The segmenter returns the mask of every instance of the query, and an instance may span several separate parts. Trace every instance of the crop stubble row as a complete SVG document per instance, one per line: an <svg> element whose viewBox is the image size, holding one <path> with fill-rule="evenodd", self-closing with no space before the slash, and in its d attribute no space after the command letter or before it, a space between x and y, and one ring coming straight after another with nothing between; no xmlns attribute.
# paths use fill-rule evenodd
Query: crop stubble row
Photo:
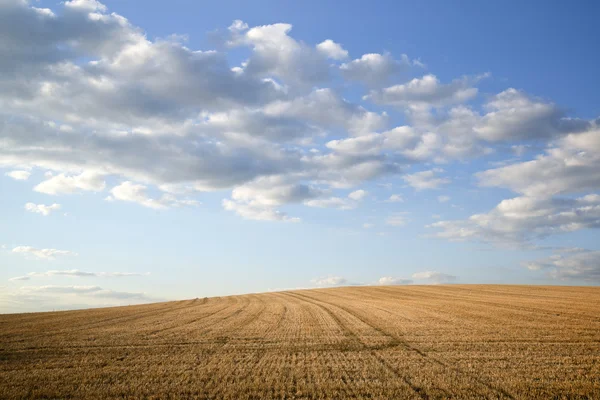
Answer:
<svg viewBox="0 0 600 400"><path fill-rule="evenodd" d="M449 286L362 287L256 294L104 309L36 314L0 315L0 398L194 397L203 398L491 398L593 398L600 393L600 288L453 285Z"/></svg>

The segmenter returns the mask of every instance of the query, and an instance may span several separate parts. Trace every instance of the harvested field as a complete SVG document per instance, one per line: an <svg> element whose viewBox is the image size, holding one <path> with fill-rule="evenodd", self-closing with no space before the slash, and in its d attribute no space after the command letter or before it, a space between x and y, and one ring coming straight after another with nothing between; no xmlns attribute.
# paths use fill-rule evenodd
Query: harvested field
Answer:
<svg viewBox="0 0 600 400"><path fill-rule="evenodd" d="M473 285L429 286L359 287L294 291L201 299L137 306L51 313L0 315L0 398L216 398L237 399L288 398L305 399L347 398L414 399L461 398L517 399L530 398L600 398L600 288Z"/></svg>

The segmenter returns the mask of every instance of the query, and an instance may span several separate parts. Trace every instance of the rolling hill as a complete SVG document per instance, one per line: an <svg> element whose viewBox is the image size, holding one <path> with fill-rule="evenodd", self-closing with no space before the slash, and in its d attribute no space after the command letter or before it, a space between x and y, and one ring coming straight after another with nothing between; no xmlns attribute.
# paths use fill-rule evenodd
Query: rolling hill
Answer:
<svg viewBox="0 0 600 400"><path fill-rule="evenodd" d="M453 285L445 286L398 286L354 287L292 291L209 298L134 306L46 313L0 315L0 398L216 398L235 399L290 398L300 399L379 398L435 399L440 398L597 398L600 394L600 288L479 285Z"/></svg>

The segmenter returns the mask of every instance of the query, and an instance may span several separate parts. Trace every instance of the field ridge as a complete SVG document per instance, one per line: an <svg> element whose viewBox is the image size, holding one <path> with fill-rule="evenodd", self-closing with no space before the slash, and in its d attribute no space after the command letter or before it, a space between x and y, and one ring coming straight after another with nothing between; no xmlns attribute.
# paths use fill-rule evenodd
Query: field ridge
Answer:
<svg viewBox="0 0 600 400"><path fill-rule="evenodd" d="M442 285L438 286L378 286L299 290L196 299L143 305L60 312L0 315L0 398L175 398L238 399L293 398L299 399L378 398L437 399L452 398L511 399L534 398L596 398L600 392L600 287L484 285Z"/></svg>

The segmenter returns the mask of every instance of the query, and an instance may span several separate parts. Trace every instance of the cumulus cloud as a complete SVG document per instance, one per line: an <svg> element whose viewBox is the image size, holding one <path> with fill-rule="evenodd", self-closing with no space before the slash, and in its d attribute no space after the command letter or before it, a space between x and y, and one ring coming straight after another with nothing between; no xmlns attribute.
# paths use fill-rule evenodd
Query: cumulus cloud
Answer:
<svg viewBox="0 0 600 400"><path fill-rule="evenodd" d="M71 251L64 250L50 249L40 249L29 246L18 246L14 248L13 247L12 252L22 254L26 256L31 256L38 259L48 260L52 260L57 257L70 256L75 256L78 254Z"/></svg>
<svg viewBox="0 0 600 400"><path fill-rule="evenodd" d="M147 196L147 186L126 181L117 186L113 187L110 192L112 194L105 199L108 201L117 201L133 202L149 208L158 209L163 209L171 207L184 206L196 206L200 204L197 201L192 199L178 199L173 195L169 193L165 193L160 198L154 199Z"/></svg>
<svg viewBox="0 0 600 400"><path fill-rule="evenodd" d="M379 130L385 127L388 119L387 114L369 111L363 107L350 103L337 94L332 88L318 88L306 95L297 97L291 100L270 102L264 109L266 115L299 119L328 130L339 129L344 129L354 136L359 136Z"/></svg>
<svg viewBox="0 0 600 400"><path fill-rule="evenodd" d="M413 283L413 281L409 279L397 278L398 277L385 276L387 277L382 277L377 281L378 285L404 285Z"/></svg>
<svg viewBox="0 0 600 400"><path fill-rule="evenodd" d="M331 197L319 198L305 201L304 204L310 207L329 208L336 208L340 209L345 210L356 208L361 201L368 195L367 191L361 189L352 192L345 198L335 197Z"/></svg>
<svg viewBox="0 0 600 400"><path fill-rule="evenodd" d="M251 220L273 221L294 222L298 222L301 220L297 217L290 217L286 213L276 209L274 207L250 202L243 202L225 199L221 202L225 210L232 211L243 218Z"/></svg>
<svg viewBox="0 0 600 400"><path fill-rule="evenodd" d="M54 12L24 1L0 2L0 167L10 170L7 175L18 180L29 176L29 171L47 171L46 179L34 184L34 190L49 195L104 192L107 182L122 182L110 189L109 200L130 202L154 209L198 204L192 196L204 191L229 190L232 195L221 203L225 209L250 220L299 221L281 210L289 204L318 207L355 208L363 196L359 188L378 178L406 173L410 166L468 159L489 154L500 141L506 149L520 148L529 140L553 140L545 153L534 159L479 173L481 185L507 187L530 199L566 194L598 191L600 179L597 123L570 118L554 104L512 88L489 98L482 106L465 104L477 94L476 82L487 75L459 78L444 84L433 74L397 84L390 80L421 64L405 56L371 53L349 61L347 51L332 39L308 44L294 38L291 24L282 23L254 27L237 20L230 25L219 49L190 49L177 37L149 39L142 29L95 0L64 1ZM449 181L441 169L433 168L402 177L417 190L439 187ZM346 87L349 81L365 83L369 87L366 99L375 103L365 107L352 102L331 87ZM390 117L376 105L395 105L405 109L407 125L389 128ZM230 65L233 48L239 48L248 58L239 65ZM45 215L54 205L34 205L30 210ZM471 222L459 228L468 233L474 229ZM402 199L392 195L389 202ZM346 190L356 193L345 197ZM582 226L592 226L589 219Z"/></svg>
<svg viewBox="0 0 600 400"><path fill-rule="evenodd" d="M488 111L474 127L475 132L482 138L489 141L546 138L551 137L560 133L578 131L586 129L590 123L575 119L563 118L563 112L554 104L545 102L539 99L533 98L518 90L510 88L493 97L485 106Z"/></svg>
<svg viewBox="0 0 600 400"><path fill-rule="evenodd" d="M26 203L24 209L30 212L42 214L43 216L47 216L51 213L60 209L61 208L60 204L54 203L51 205L37 204L30 202Z"/></svg>
<svg viewBox="0 0 600 400"><path fill-rule="evenodd" d="M336 197L330 197L326 198L323 198L306 201L304 204L310 207L325 208L335 208L343 210L347 210L352 209L356 207L356 203L344 198Z"/></svg>
<svg viewBox="0 0 600 400"><path fill-rule="evenodd" d="M384 84L389 81L391 77L409 69L411 65L420 65L418 62L412 61L406 55L402 55L401 60L395 60L391 54L387 53L382 54L376 53L369 53L361 56L361 58L353 60L340 66L340 70L344 78L350 80L363 82L370 86L376 86Z"/></svg>
<svg viewBox="0 0 600 400"><path fill-rule="evenodd" d="M99 192L105 189L105 183L102 175L91 171L85 171L78 175L69 176L64 174L53 176L37 185L34 189L35 191L52 195L63 194L70 194L79 191L90 191Z"/></svg>
<svg viewBox="0 0 600 400"><path fill-rule="evenodd" d="M518 197L504 200L488 213L480 214L475 214L465 220L441 221L428 225L439 230L434 236L453 240L475 239L487 242L520 246L529 244L532 240L546 237L550 235L571 232L586 229L593 229L600 228L600 195L588 195L574 199L566 198L554 198Z"/></svg>
<svg viewBox="0 0 600 400"><path fill-rule="evenodd" d="M417 190L435 189L442 185L451 182L448 178L439 177L438 174L443 173L444 169L436 168L435 169L404 175L403 178L408 184Z"/></svg>
<svg viewBox="0 0 600 400"><path fill-rule="evenodd" d="M266 206L278 206L291 203L300 203L307 200L313 199L322 195L323 191L314 186L309 185L296 182L292 177L279 175L279 176L260 177L255 180L243 185L236 187L232 192L232 199L236 201Z"/></svg>
<svg viewBox="0 0 600 400"><path fill-rule="evenodd" d="M365 100L370 100L378 104L392 105L402 107L414 107L418 108L427 107L438 107L456 104L463 103L473 98L477 94L478 89L471 86L476 82L483 77L457 79L448 84L442 84L435 75L428 74L420 78L416 78L405 84L396 85L376 91L372 91L369 95L365 96Z"/></svg>
<svg viewBox="0 0 600 400"><path fill-rule="evenodd" d="M404 200L402 196L398 194L392 194L394 195L390 195L390 197L386 200L384 201L388 202L393 203L403 202Z"/></svg>
<svg viewBox="0 0 600 400"><path fill-rule="evenodd" d="M418 280L424 280L431 284L439 284L453 282L458 278L456 276L436 271L422 271L424 272L419 272L412 274L412 278Z"/></svg>
<svg viewBox="0 0 600 400"><path fill-rule="evenodd" d="M578 251L564 254L556 254L544 259L524 263L525 266L531 270L540 270L544 271L552 278L563 280L580 280L594 282L600 282L600 251L587 251L579 248Z"/></svg>
<svg viewBox="0 0 600 400"><path fill-rule="evenodd" d="M390 163L406 165L426 160L435 157L442 145L439 135L433 132L423 133L416 129L410 126L401 126L379 133L366 134L359 137L340 139L329 141L325 146L346 158L350 158L369 157L375 159L388 159Z"/></svg>
<svg viewBox="0 0 600 400"><path fill-rule="evenodd" d="M6 176L13 178L13 179L23 181L28 180L31 174L29 171L19 170L16 170L5 173L5 177Z"/></svg>
<svg viewBox="0 0 600 400"><path fill-rule="evenodd" d="M340 44L328 39L316 45L318 51L325 55L329 58L336 60L345 60L348 56L348 51L344 49Z"/></svg>
<svg viewBox="0 0 600 400"><path fill-rule="evenodd" d="M451 198L449 196L445 195L442 195L437 197L438 202L443 203L444 203L448 202Z"/></svg>
<svg viewBox="0 0 600 400"><path fill-rule="evenodd" d="M226 210L233 211L244 218L256 220L279 221L298 222L300 218L290 217L285 213L276 209L279 206L292 203L305 203L322 195L324 192L320 189L314 186L298 182L296 177L281 175L274 175L276 176L261 177L245 184L237 187L232 192L231 199L224 199L222 205Z"/></svg>
<svg viewBox="0 0 600 400"><path fill-rule="evenodd" d="M331 50L333 46L327 43L319 48L313 48L292 38L289 34L292 29L292 24L280 23L249 28L246 24L237 21L230 27L231 37L228 44L232 46L246 45L253 49L251 56L244 65L244 74L255 77L263 77L274 76L285 81L290 84L300 86L312 86L329 78L329 69L325 58L331 56L331 51L325 53L324 48ZM339 56L339 51L334 54Z"/></svg>
<svg viewBox="0 0 600 400"><path fill-rule="evenodd" d="M600 191L600 129L595 126L591 129L584 132L568 134L546 150L546 153L530 161L515 163L502 167L485 171L477 174L481 186L505 187L528 196L549 196L566 193L580 193L584 191Z"/></svg>
<svg viewBox="0 0 600 400"><path fill-rule="evenodd" d="M348 195L348 199L349 198L356 201L362 201L368 194L368 192L364 190L360 189L352 192Z"/></svg>
<svg viewBox="0 0 600 400"><path fill-rule="evenodd" d="M474 239L498 244L514 246L531 246L531 241L552 235L599 227L599 208L598 196L595 192L600 190L600 149L599 132L595 121L583 127L571 122L569 129L576 131L561 136L550 143L545 152L532 160L519 162L481 172L476 174L481 186L502 187L510 189L523 195L518 197L504 200L488 213L472 215L468 220L448 221L440 221L430 226L439 229L435 236L456 240ZM545 118L555 118L558 113L555 107L540 103L532 107L541 112L545 110ZM507 102L514 101L516 95L524 110L531 101L523 97L520 92L511 92ZM550 126L559 126L550 124L536 134L532 127L526 129L536 135L557 135L557 129L550 131ZM513 115L518 119L522 118L516 110ZM559 197L557 196L579 195L579 197Z"/></svg>
<svg viewBox="0 0 600 400"><path fill-rule="evenodd" d="M321 287L340 286L348 283L348 279L338 276L328 276L326 277L316 278L310 281L316 286Z"/></svg>

